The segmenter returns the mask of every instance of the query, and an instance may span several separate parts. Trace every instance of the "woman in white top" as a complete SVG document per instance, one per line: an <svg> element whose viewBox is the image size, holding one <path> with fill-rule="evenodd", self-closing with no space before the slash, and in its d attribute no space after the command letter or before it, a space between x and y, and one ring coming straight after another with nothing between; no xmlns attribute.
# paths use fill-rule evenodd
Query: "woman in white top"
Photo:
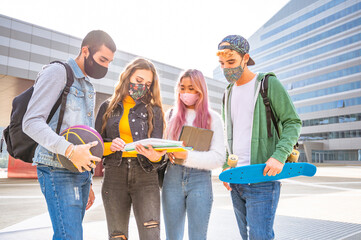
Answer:
<svg viewBox="0 0 361 240"><path fill-rule="evenodd" d="M186 213L188 218L188 234L190 240L199 240L206 239L209 220L213 199L211 176L211 170L222 166L226 158L224 142L223 125L220 115L209 108L207 88L206 82L202 73L197 70L188 70L181 75L176 87L176 107L168 111L165 118L168 122L165 134L166 139L178 140L182 127L185 125L208 129L214 131L210 146L209 151L191 151L168 153L170 161L167 167L164 179L162 195L163 210L167 239L172 240L183 239L185 219Z"/></svg>

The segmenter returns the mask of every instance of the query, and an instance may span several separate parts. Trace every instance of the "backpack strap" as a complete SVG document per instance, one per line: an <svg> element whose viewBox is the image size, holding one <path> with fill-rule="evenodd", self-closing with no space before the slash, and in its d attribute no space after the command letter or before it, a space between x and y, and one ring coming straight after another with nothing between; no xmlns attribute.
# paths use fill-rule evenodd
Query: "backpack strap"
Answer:
<svg viewBox="0 0 361 240"><path fill-rule="evenodd" d="M266 74L262 80L261 83L260 93L263 99L263 100L266 110L267 127L268 137L272 137L273 136L271 130L271 119L276 130L278 137L280 137L277 122L271 107L271 104L267 95L268 93L268 80L270 75L268 74Z"/></svg>
<svg viewBox="0 0 361 240"><path fill-rule="evenodd" d="M61 64L65 67L66 71L67 79L66 85L62 93L55 104L51 111L47 120L47 123L49 123L51 119L52 118L59 107L61 105L59 116L59 118L57 126L56 133L59 134L61 126L63 121L67 97L70 91L70 87L71 87L74 81L73 71L72 70L70 66L66 63L59 61L54 61L50 63L57 63Z"/></svg>

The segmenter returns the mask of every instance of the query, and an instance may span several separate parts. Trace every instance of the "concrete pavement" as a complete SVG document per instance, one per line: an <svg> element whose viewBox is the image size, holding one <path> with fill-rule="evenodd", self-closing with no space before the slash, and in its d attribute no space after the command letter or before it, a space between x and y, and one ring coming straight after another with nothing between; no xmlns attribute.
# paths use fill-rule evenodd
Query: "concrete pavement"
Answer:
<svg viewBox="0 0 361 240"><path fill-rule="evenodd" d="M282 180L282 191L275 223L276 239L345 239L349 240L356 239L361 239L361 166L335 166L333 167L319 167L315 177L300 177ZM51 239L52 231L49 217L46 210L46 205L36 180L8 179L2 178L0 182L0 240L23 239L36 240ZM215 175L213 182L214 202L209 226L208 239L223 239L227 240L240 239L229 194ZM94 182L94 189L97 196L95 204L86 214L84 221L84 239L89 240L107 239L107 233L105 215L100 195L101 178L96 178ZM135 219L131 215L130 228L130 239L138 239ZM165 239L164 228L161 224L162 239ZM184 239L188 239L185 233ZM215 171L214 175L219 174Z"/></svg>

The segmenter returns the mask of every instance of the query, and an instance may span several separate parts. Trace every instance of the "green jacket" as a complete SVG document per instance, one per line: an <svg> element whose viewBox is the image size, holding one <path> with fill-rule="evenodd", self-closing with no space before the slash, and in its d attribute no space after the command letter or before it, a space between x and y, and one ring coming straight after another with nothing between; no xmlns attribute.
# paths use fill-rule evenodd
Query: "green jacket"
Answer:
<svg viewBox="0 0 361 240"><path fill-rule="evenodd" d="M259 73L255 85L255 106L253 118L253 123L251 143L251 164L258 164L265 163L271 156L284 164L291 152L299 137L302 123L287 92L281 83L276 77L274 73L266 73L273 75L268 78L268 95L274 115L277 120L280 134L280 138L278 138L277 133L274 127L271 129L273 137L268 138L266 112L262 97L259 93L260 83L263 78L265 73ZM227 86L225 93L225 101L223 101L222 110L222 116L225 124L227 140L230 152L232 152L233 140L231 114L231 98L233 83ZM225 120L225 112L227 112L227 123ZM224 168L228 167L227 159ZM225 111L225 104L227 107L227 111ZM274 126L272 122L270 126ZM227 149L227 157L229 153Z"/></svg>

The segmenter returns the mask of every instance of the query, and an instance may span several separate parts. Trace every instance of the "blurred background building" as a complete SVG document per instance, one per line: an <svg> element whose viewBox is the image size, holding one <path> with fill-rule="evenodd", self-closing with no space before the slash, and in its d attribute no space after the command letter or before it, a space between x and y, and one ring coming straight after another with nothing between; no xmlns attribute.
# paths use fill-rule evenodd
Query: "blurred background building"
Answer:
<svg viewBox="0 0 361 240"><path fill-rule="evenodd" d="M0 15L0 110L0 138L2 135L2 130L9 124L13 98L34 84L37 74L42 68L42 66L56 60L60 60L64 61L70 58L74 58L79 54L81 42L81 39L62 33L38 26L2 15ZM96 103L96 113L100 104L112 94L120 73L130 61L137 57L136 55L122 51L116 51L115 57L105 78L98 80L91 80L97 92ZM174 89L179 76L183 69L172 66L152 60L157 69L160 79L162 101L165 110L174 104ZM221 81L206 77L209 93L209 100L213 109L220 112L221 108L221 99L226 82ZM4 150L0 155L0 168L7 168L11 169L21 163L10 159L8 166L8 154Z"/></svg>
<svg viewBox="0 0 361 240"><path fill-rule="evenodd" d="M361 0L292 0L276 14L249 38L251 49L250 54L257 64L250 69L255 72L274 72L288 91L303 122L303 126L300 139L301 147L301 160L318 163L361 163L361 8Z"/></svg>

